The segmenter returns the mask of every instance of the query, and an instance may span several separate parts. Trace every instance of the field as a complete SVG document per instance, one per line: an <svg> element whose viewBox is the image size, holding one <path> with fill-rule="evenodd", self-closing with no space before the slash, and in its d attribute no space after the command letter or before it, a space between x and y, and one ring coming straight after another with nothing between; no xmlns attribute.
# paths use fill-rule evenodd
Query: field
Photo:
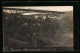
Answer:
<svg viewBox="0 0 80 53"><path fill-rule="evenodd" d="M36 47L40 48L38 47L44 47L42 48L47 47L73 47L73 12L69 11L71 12L65 12L62 14L61 12L60 14L56 13L55 12L50 14L46 13L45 14L41 13L30 15L15 14L9 13L11 14L3 12L3 36L4 34L3 39L4 44L3 48L4 46L4 51L7 51L12 48L27 48ZM35 12L30 12L33 13Z"/></svg>

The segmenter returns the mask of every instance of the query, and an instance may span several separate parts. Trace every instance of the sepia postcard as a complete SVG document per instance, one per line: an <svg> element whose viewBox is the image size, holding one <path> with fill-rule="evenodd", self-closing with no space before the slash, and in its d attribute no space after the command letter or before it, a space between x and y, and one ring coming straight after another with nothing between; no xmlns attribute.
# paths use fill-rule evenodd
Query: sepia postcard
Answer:
<svg viewBox="0 0 80 53"><path fill-rule="evenodd" d="M72 43L74 43L73 38L74 38L73 33L73 27L74 29L73 24L73 6L5 6L7 7L3 7L2 18L3 24L2 22L3 28L3 52L19 52L23 51L21 52L37 51L54 51L52 52L57 51L73 51L74 44Z"/></svg>

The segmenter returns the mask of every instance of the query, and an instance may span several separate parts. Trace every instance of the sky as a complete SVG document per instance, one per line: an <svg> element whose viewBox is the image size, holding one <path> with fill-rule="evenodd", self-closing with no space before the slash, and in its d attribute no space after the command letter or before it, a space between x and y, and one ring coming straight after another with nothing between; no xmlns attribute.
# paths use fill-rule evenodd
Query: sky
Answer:
<svg viewBox="0 0 80 53"><path fill-rule="evenodd" d="M73 11L73 6L19 6L15 7L2 7L5 8L10 8L23 9L30 9L39 10L43 10L54 11L58 11L62 12L69 11Z"/></svg>

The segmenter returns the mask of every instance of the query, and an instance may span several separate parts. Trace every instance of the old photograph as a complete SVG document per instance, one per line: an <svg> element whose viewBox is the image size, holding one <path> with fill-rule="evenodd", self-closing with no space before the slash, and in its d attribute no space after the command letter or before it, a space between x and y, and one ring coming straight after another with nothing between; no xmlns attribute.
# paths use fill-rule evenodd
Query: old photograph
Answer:
<svg viewBox="0 0 80 53"><path fill-rule="evenodd" d="M7 7L3 7L2 17L3 33L3 51L5 52L9 52L24 51L30 51L28 50L33 51L29 49L33 48L31 49L37 48L39 52L40 50L40 48L63 48L62 50L64 50L65 49L65 51L67 50L71 50L72 52L73 48L74 45L72 44L74 43L73 40L74 36L73 31L74 26L73 28L73 6L5 6ZM57 49L53 50L56 51L56 50ZM66 48L68 49L66 49L64 48Z"/></svg>

